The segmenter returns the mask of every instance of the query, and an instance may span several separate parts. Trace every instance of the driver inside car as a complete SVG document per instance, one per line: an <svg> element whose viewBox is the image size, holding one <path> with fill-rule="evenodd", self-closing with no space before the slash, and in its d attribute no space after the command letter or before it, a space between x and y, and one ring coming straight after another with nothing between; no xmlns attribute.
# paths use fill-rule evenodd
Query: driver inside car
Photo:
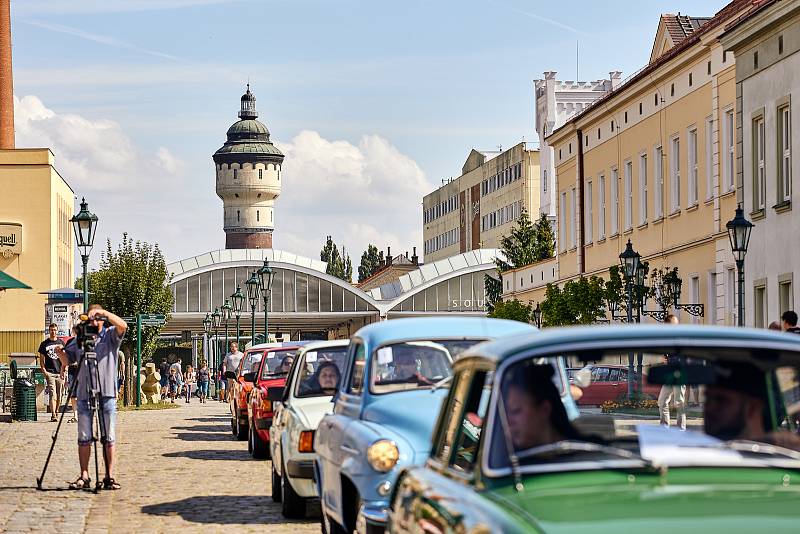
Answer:
<svg viewBox="0 0 800 534"><path fill-rule="evenodd" d="M429 380L418 371L417 360L414 354L405 352L398 352L394 354L392 376L387 380L394 382L416 382L420 384L431 384L433 383Z"/></svg>
<svg viewBox="0 0 800 534"><path fill-rule="evenodd" d="M521 365L515 371L504 387L504 404L511 439L516 450L523 450L564 440L582 439L579 433L573 426L569 419L557 388L553 382L554 370L551 365Z"/></svg>
<svg viewBox="0 0 800 534"><path fill-rule="evenodd" d="M765 373L754 365L744 362L716 362L714 366L715 382L706 386L704 410L704 425L706 433L721 440L746 440L766 442L787 448L800 451L800 437L796 434L783 430L768 432L765 416L768 399Z"/></svg>

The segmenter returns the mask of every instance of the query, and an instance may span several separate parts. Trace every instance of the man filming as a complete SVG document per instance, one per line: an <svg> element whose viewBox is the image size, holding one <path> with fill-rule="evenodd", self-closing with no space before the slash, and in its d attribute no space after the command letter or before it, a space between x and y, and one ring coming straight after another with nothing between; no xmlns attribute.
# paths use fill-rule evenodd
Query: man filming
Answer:
<svg viewBox="0 0 800 534"><path fill-rule="evenodd" d="M105 476L102 485L103 489L115 490L120 488L113 475L116 415L117 377L117 352L128 327L126 322L116 315L103 309L100 305L94 304L88 309L89 325L99 330L94 346L99 383L102 400L98 408L102 416L106 439L104 446ZM78 421L78 447L80 468L81 472L79 477L69 485L70 489L89 489L91 481L88 472L89 461L93 439L93 423L90 405L91 392L87 364L80 366L77 377ZM63 349L57 349L59 357L63 366L80 361L85 351L78 345L78 341L76 337Z"/></svg>

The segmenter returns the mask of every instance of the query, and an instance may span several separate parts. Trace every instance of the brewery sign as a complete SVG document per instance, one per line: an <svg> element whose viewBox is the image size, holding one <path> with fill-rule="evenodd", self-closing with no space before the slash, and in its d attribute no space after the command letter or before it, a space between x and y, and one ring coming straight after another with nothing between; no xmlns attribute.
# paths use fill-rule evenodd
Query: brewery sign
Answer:
<svg viewBox="0 0 800 534"><path fill-rule="evenodd" d="M8 258L12 255L18 255L22 253L22 224L18 223L0 222L0 253L3 257Z"/></svg>

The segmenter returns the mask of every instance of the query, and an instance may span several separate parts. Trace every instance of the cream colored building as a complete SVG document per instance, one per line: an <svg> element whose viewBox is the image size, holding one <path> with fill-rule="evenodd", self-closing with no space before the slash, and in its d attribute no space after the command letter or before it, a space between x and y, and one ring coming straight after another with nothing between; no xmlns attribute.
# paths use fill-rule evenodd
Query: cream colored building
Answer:
<svg viewBox="0 0 800 534"><path fill-rule="evenodd" d="M530 148L523 142L500 153L489 153L472 150L462 168L462 174L457 178L449 181L423 198L423 251L425 264L476 249L497 248L501 237L509 232L524 208L534 220L539 214L539 151Z"/></svg>
<svg viewBox="0 0 800 534"><path fill-rule="evenodd" d="M74 213L74 192L54 167L54 155L48 148L30 149L0 150L0 237L14 230L16 246L0 245L0 270L30 286L31 290L19 289L0 292L0 336L11 331L44 331L46 297L38 293L57 288L72 287L74 283L73 269L74 265L73 232L69 221ZM35 351L36 347L30 347L28 351Z"/></svg>
<svg viewBox="0 0 800 534"><path fill-rule="evenodd" d="M609 266L615 265L628 240L652 268L677 267L683 280L681 303L703 303L706 312L701 319L682 313L682 322L736 324L735 268L724 223L733 217L736 204L736 172L735 65L732 53L724 54L718 39L724 28L751 4L745 0L736 0L708 20L668 14L661 17L649 65L546 138L554 153L557 181L558 250L557 255L559 282L590 275L607 276ZM542 295L543 287L531 288L531 295Z"/></svg>

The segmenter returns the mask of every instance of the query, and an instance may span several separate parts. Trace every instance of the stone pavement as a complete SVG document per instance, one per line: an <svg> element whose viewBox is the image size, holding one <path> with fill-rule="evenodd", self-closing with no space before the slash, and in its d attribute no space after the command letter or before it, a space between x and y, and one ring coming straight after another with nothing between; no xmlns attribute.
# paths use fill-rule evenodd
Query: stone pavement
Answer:
<svg viewBox="0 0 800 534"><path fill-rule="evenodd" d="M123 489L98 493L65 490L68 481L78 476L76 425L64 423L43 484L45 491L36 491L36 478L40 475L56 424L40 413L38 422L0 422L0 532L12 533L38 531L59 532L237 532L289 533L320 532L318 503L309 507L310 517L305 521L290 521L282 518L279 506L270 499L270 462L252 459L247 452L247 444L231 437L227 404L211 401L202 405L194 399L190 405L181 404L178 409L156 411L122 412L118 415L116 477ZM94 480L93 456L89 473Z"/></svg>

